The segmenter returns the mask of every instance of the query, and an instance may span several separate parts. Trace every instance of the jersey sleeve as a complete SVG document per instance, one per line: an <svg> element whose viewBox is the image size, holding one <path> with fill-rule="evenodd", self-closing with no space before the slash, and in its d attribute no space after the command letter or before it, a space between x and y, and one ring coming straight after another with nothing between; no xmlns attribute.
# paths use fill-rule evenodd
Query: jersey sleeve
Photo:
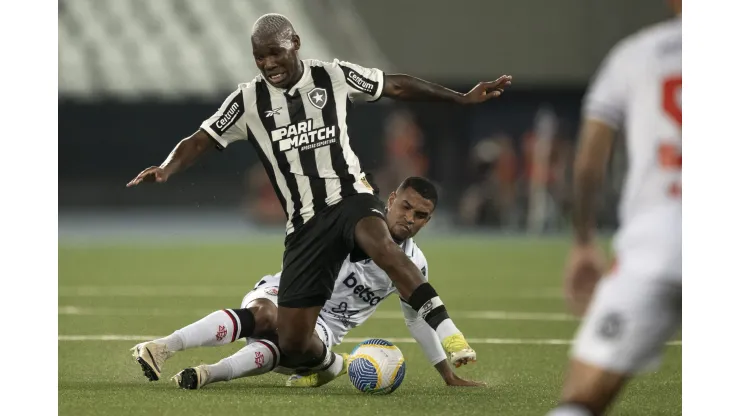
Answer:
<svg viewBox="0 0 740 416"><path fill-rule="evenodd" d="M625 43L619 43L611 50L592 79L585 97L583 105L583 116L587 119L595 119L603 122L616 129L620 128L624 120L628 96L627 79L630 61L627 56L628 50Z"/></svg>
<svg viewBox="0 0 740 416"><path fill-rule="evenodd" d="M336 62L343 71L345 83L348 87L348 95L350 100L354 102L360 101L371 102L377 101L381 96L384 84L384 73L380 69L374 68L367 68L351 63L337 60Z"/></svg>
<svg viewBox="0 0 740 416"><path fill-rule="evenodd" d="M217 144L219 149L223 149L233 142L247 139L247 128L245 118L245 107L244 94L243 89L239 88L228 96L218 110L201 124L201 129L208 133Z"/></svg>
<svg viewBox="0 0 740 416"><path fill-rule="evenodd" d="M416 246L416 253L414 253L414 257L413 261L419 268L422 274L424 281L428 282L429 278L428 277L428 263L426 258L422 251Z"/></svg>

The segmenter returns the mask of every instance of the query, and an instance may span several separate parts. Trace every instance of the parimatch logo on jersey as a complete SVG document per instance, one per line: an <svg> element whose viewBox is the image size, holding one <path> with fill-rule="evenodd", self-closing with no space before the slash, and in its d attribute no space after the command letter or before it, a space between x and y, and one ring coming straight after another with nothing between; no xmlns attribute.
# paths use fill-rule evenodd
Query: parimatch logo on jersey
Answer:
<svg viewBox="0 0 740 416"><path fill-rule="evenodd" d="M279 150L284 152L296 148L302 151L306 151L336 143L338 134L338 129L336 125L314 128L313 119L308 119L271 131L272 142L279 142Z"/></svg>

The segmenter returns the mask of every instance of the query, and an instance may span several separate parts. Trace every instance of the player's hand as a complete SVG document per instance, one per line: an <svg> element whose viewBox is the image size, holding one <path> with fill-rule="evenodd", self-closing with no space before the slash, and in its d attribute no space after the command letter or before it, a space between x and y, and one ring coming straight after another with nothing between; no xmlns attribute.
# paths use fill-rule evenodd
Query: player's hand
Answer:
<svg viewBox="0 0 740 416"><path fill-rule="evenodd" d="M500 97L503 93L505 88L511 85L512 77L509 75L504 75L495 80L496 81L482 82L478 83L472 90L462 96L460 103L463 104L475 104L484 102L490 99Z"/></svg>
<svg viewBox="0 0 740 416"><path fill-rule="evenodd" d="M169 174L165 170L160 167L153 166L146 169L140 173L125 186L130 187L135 186L143 182L152 182L163 183L167 181Z"/></svg>
<svg viewBox="0 0 740 416"><path fill-rule="evenodd" d="M594 243L588 244L577 244L572 247L568 261L566 265L564 290L567 304L572 313L578 316L582 316L585 312L591 299L595 287L605 270L605 261L604 256L600 248Z"/></svg>
<svg viewBox="0 0 740 416"><path fill-rule="evenodd" d="M464 379L459 377L453 373L450 375L445 377L444 379L447 386L458 387L484 387L488 385L484 382L480 382Z"/></svg>

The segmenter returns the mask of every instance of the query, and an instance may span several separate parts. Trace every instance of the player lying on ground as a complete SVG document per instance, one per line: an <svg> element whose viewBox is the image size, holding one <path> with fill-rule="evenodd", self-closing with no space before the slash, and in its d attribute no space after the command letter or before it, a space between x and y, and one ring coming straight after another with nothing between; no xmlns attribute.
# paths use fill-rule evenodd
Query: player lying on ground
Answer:
<svg viewBox="0 0 740 416"><path fill-rule="evenodd" d="M622 41L611 51L589 89L584 101L584 118L574 170L574 224L575 238L566 276L566 293L571 309L579 315L587 311L575 339L559 407L548 416L587 416L604 414L623 386L636 373L656 367L660 360L664 346L681 324L682 278L681 129L682 41L681 0L673 0L678 16L644 30ZM613 242L618 262L600 279L604 270L603 257L595 240L596 204L616 133L624 125L629 165L619 207L620 225Z"/></svg>
<svg viewBox="0 0 740 416"><path fill-rule="evenodd" d="M273 370L287 374L294 374L295 370L279 366L280 355L274 341L277 336L277 318L278 288L282 274L278 273L261 279L242 301L241 308L218 311L163 338L137 345L133 349L135 358L147 361L149 366L161 373L165 360L177 351L204 346L215 346L228 344L240 338L247 338L248 345L232 355L215 364L188 368L177 374L174 378L181 388L196 389L210 383L263 374ZM369 260L353 263L347 258L342 265L331 299L324 305L317 321L314 336L329 348L340 344L348 331L364 323L376 310L379 303L397 291L389 277L374 263ZM391 235L427 279L428 267L425 256L412 239L430 220L437 203L437 193L434 185L424 178L408 178L388 198L386 219ZM452 386L477 386L482 384L458 378L448 363L445 353L434 331L405 301L400 300L407 327L430 361L439 372L446 384ZM288 386L320 386L317 374L302 377L295 375L288 379ZM458 366L474 360L476 356L457 360L453 365Z"/></svg>
<svg viewBox="0 0 740 416"><path fill-rule="evenodd" d="M400 294L435 331L447 353L464 358L473 352L448 314L443 302L418 269L393 240L384 219L383 203L373 195L358 158L351 148L347 114L353 103L376 101L382 97L404 100L446 101L462 104L477 104L500 96L511 81L511 77L503 76L494 81L481 83L465 94L403 74L392 74L337 60L327 62L297 57L302 42L287 17L270 13L255 21L251 38L252 52L260 74L251 81L240 84L213 115L202 123L199 130L179 143L161 165L147 168L127 184L132 187L143 182L164 182L193 163L211 148L223 149L237 141L249 141L260 157L287 218L285 243L277 314L281 362L296 367L312 368L326 378L336 377L344 368L343 357L328 350L313 334L320 311L330 297L343 261L350 254L354 260L370 258L391 278ZM156 377L156 368L147 369Z"/></svg>

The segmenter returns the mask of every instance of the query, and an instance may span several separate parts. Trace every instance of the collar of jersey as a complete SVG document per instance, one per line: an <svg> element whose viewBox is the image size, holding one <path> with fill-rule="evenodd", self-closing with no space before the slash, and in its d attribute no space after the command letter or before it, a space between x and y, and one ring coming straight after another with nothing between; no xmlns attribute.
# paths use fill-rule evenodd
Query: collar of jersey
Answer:
<svg viewBox="0 0 740 416"><path fill-rule="evenodd" d="M301 60L303 67L303 73L301 77L297 83L292 87L288 90L281 88L274 87L269 81L263 77L268 88L273 91L286 94L290 96L294 96L297 90L302 87L306 85L310 80L310 66L306 60Z"/></svg>

